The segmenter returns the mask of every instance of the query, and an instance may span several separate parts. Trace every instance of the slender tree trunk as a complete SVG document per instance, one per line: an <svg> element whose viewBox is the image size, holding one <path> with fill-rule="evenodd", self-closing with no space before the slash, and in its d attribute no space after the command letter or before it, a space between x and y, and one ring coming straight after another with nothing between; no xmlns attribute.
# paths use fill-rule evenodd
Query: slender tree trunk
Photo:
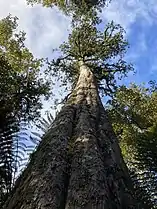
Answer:
<svg viewBox="0 0 157 209"><path fill-rule="evenodd" d="M29 164L17 182L12 195L4 207L6 209L93 209L121 209L138 208L134 198L132 185L127 168L124 163L118 143L100 99L98 92L97 84L94 75L84 63L80 61L80 75L76 86L71 96L58 115L53 123L49 132L45 134L37 150L33 155Z"/></svg>

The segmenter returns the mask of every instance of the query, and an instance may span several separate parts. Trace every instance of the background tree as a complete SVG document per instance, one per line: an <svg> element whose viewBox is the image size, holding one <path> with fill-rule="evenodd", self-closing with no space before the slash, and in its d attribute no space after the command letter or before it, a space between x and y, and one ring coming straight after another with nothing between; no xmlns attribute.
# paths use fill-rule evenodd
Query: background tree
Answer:
<svg viewBox="0 0 157 209"><path fill-rule="evenodd" d="M25 36L24 32L17 33L17 18L10 15L0 21L0 189L1 193L0 200L0 204L3 203L6 196L10 191L14 183L15 173L20 162L25 156L25 152L27 147L24 141L24 132L19 134L20 128L25 129L21 126L21 122L25 123L25 127L29 122L34 121L40 116L40 110L42 107L41 96L48 98L50 92L48 80L47 82L45 77L41 78L40 74L40 70L42 65L43 60L35 59L28 49L24 45ZM26 131L25 134L26 137Z"/></svg>
<svg viewBox="0 0 157 209"><path fill-rule="evenodd" d="M157 104L156 106L157 99L156 85L152 81L150 87L138 86L133 84L128 88L124 86L119 89L113 99L110 106L109 113L111 117L116 134L120 137L120 143L122 151L124 158L130 169L135 171L136 176L136 180L140 183L140 187L146 191L149 196L152 203L157 207L156 199L157 183L157 175L156 177L157 169L157 153L156 155L157 147L157 140L156 131L157 123L156 125L157 117Z"/></svg>
<svg viewBox="0 0 157 209"><path fill-rule="evenodd" d="M32 156L30 163L18 180L12 194L6 204L4 208L10 209L15 207L18 209L47 208L81 208L89 208L93 207L98 208L136 208L140 207L137 203L134 196L134 192L127 168L123 160L117 140L100 99L98 92L98 85L106 95L115 90L115 74L125 75L132 67L126 63L123 59L127 44L123 36L124 31L120 26L109 23L103 32L99 31L96 26L100 22L97 16L92 15L92 19L86 13L86 17L77 18L73 24L73 30L69 37L69 41L60 46L62 54L58 59L49 63L49 72L57 76L59 71L64 74L63 79L63 84L66 77L72 84L72 92L62 109L55 119L49 130L44 136L36 151Z"/></svg>

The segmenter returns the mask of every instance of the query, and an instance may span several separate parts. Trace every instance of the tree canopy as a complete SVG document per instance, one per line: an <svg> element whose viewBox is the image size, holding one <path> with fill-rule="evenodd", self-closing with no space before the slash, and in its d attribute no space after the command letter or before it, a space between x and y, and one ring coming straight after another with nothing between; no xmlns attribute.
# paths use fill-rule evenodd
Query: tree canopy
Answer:
<svg viewBox="0 0 157 209"><path fill-rule="evenodd" d="M51 7L56 6L61 9L61 10L67 14L72 13L77 11L78 12L82 14L84 14L85 11L89 11L91 9L98 9L102 8L102 7L107 5L110 1L110 0L77 0L27 0L28 4L32 4L30 5L37 4L41 4L46 7Z"/></svg>
<svg viewBox="0 0 157 209"><path fill-rule="evenodd" d="M99 84L99 87L102 92L106 94L109 94L114 92L116 88L116 78L121 79L122 76L126 76L128 71L133 70L132 65L125 63L124 56L126 51L128 47L128 42L124 39L125 30L119 25L113 23L115 22L108 23L102 31L97 28L101 25L101 19L94 12L90 13L89 12L89 16L82 16L73 22L73 28L72 32L69 36L68 42L64 42L60 47L60 52L61 54L58 59L52 61L48 63L49 65L50 72L52 71L53 76L61 74L66 76L61 80L66 84L67 80L71 82L74 87L77 80L79 73L79 69L78 65L79 61L83 61L92 71L96 77Z"/></svg>

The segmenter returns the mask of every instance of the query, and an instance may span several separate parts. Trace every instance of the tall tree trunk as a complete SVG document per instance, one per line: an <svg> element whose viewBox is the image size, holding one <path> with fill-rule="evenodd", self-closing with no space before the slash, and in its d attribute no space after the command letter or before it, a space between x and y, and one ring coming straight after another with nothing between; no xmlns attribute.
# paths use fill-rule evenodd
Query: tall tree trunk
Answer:
<svg viewBox="0 0 157 209"><path fill-rule="evenodd" d="M31 160L28 166L18 180L11 196L4 208L7 209L82 209L90 209L94 208L103 209L121 209L138 208L134 198L132 184L126 167L121 154L119 146L100 99L97 86L96 80L93 74L87 66L80 62L80 75L76 86L71 96L58 115L52 125L51 129L46 133L36 151L33 155Z"/></svg>

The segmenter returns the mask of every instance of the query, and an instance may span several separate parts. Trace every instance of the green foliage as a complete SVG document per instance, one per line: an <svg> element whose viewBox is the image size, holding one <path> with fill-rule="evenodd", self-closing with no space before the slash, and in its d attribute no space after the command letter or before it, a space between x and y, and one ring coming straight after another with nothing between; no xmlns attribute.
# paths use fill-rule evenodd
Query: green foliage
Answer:
<svg viewBox="0 0 157 209"><path fill-rule="evenodd" d="M155 205L151 199L151 195L146 189L142 183L140 178L139 177L138 173L133 170L130 173L131 178L133 183L135 194L135 196L138 202L139 208L148 209L155 208Z"/></svg>
<svg viewBox="0 0 157 209"><path fill-rule="evenodd" d="M38 124L37 125L37 129L38 127L40 131L41 130L43 133L44 134L48 131L49 131L50 128L54 120L54 118L51 113L47 113L47 119L43 118L40 119Z"/></svg>
<svg viewBox="0 0 157 209"><path fill-rule="evenodd" d="M40 114L40 109L42 108L41 97L46 99L50 96L49 87L49 82L45 78L40 76L40 71L42 66L43 60L39 59L35 59L29 50L25 47L24 43L25 37L25 33L23 32L16 33L17 26L17 18L14 18L9 15L9 16L5 18L0 21L0 192L1 190L0 203L2 203L7 195L10 191L13 185L17 166L22 159L25 155L25 151L26 149L25 144L23 141L23 137L18 133L21 129L21 121L29 122L34 121L34 123Z"/></svg>
<svg viewBox="0 0 157 209"><path fill-rule="evenodd" d="M110 107L109 111L113 124L114 129L117 135L119 136L121 148L125 159L130 169L134 170L136 174L136 178L140 183L140 187L146 191L152 201L156 205L157 178L157 122L157 93L155 88L151 85L150 88L146 88L143 86L139 86L132 84L129 88L122 86L117 92L114 98L111 103L112 106Z"/></svg>
<svg viewBox="0 0 157 209"><path fill-rule="evenodd" d="M41 70L43 60L39 59L35 59L29 51L24 45L24 33L20 32L19 34L15 33L17 26L17 19L9 16L1 21L0 24L1 31L0 38L0 84L1 82L0 91L0 103L4 105L0 105L3 109L8 104L7 108L11 110L16 117L20 118L21 116L27 120L31 120L38 116L39 116L39 110L41 109L41 105L40 96L44 95L48 97L49 88L49 84L45 78L41 78L40 73L40 68Z"/></svg>
<svg viewBox="0 0 157 209"><path fill-rule="evenodd" d="M109 0L76 0L27 0L27 3L32 5L35 4L41 4L46 7L51 7L56 6L60 9L65 13L68 14L75 11L75 12L78 11L84 14L84 12L88 11L92 8L100 8L106 5L111 1Z"/></svg>
<svg viewBox="0 0 157 209"><path fill-rule="evenodd" d="M119 25L114 24L113 21L106 25L105 29L101 32L98 28L101 21L96 15L96 13L91 12L86 16L82 16L73 22L73 28L72 32L69 36L68 42L64 42L60 47L61 56L57 59L49 63L50 72L52 70L52 75L59 75L61 72L61 75L65 74L65 77L61 79L63 79L63 83L70 81L74 86L76 82L79 74L79 68L78 64L81 59L86 65L88 65L95 75L97 79L99 84L99 88L106 94L112 93L116 87L116 81L115 74L120 80L121 77L126 75L128 71L133 70L132 66L127 64L123 59L127 48L128 44L124 37L124 32L123 28Z"/></svg>

